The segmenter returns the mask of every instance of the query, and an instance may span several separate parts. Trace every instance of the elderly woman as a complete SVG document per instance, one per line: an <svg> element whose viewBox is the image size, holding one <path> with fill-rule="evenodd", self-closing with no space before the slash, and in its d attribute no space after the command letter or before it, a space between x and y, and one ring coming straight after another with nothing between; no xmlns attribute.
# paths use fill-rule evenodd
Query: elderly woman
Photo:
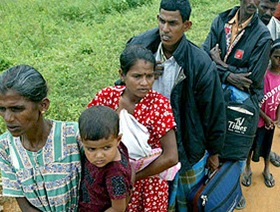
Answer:
<svg viewBox="0 0 280 212"><path fill-rule="evenodd" d="M0 114L9 130L0 136L0 165L2 173L3 189L3 195L15 197L22 211L77 211L78 189L81 176L80 150L78 140L78 128L77 123L57 121L47 119L43 116L50 106L50 101L47 97L48 90L46 81L39 72L32 67L25 65L20 65L11 68L3 72L0 76Z"/></svg>

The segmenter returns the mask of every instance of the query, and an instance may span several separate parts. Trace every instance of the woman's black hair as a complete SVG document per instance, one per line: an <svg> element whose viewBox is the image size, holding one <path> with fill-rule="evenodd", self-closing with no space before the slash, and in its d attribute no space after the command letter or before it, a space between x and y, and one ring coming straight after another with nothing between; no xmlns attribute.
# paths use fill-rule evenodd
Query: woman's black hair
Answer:
<svg viewBox="0 0 280 212"><path fill-rule="evenodd" d="M0 76L0 93L4 94L10 89L14 90L15 91L20 95L33 102L39 103L37 102L39 102L47 96L48 90L47 84L44 78L43 77L37 70L30 66L26 65L17 65L3 72Z"/></svg>
<svg viewBox="0 0 280 212"><path fill-rule="evenodd" d="M136 62L141 59L152 63L154 65L154 69L156 65L156 61L154 56L152 52L144 47L140 45L128 45L124 50L120 56L120 67L123 72L124 75L128 74L127 73L133 65L135 65Z"/></svg>

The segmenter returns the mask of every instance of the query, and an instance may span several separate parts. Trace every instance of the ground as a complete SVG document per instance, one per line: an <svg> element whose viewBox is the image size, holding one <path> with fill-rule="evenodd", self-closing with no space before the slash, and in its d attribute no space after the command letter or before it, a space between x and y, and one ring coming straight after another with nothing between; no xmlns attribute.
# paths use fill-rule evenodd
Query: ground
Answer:
<svg viewBox="0 0 280 212"><path fill-rule="evenodd" d="M252 162L252 184L250 187L246 187L242 186L242 190L247 202L247 207L241 211L244 212L262 212L266 211L275 212L279 212L280 210L280 167L275 167L270 162L270 171L273 175L275 180L275 186L272 188L265 187L264 180L262 173L264 165L263 160L259 160L261 161L257 163ZM280 129L276 127L273 143L272 150L280 155Z"/></svg>

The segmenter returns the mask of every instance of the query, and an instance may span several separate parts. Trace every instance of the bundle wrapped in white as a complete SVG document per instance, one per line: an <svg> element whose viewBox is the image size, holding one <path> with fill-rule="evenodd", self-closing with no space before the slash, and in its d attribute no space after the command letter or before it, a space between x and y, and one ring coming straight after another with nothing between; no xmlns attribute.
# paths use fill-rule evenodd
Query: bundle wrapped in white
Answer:
<svg viewBox="0 0 280 212"><path fill-rule="evenodd" d="M152 149L150 145L148 144L148 140L150 135L147 128L136 120L135 117L128 113L127 110L124 109L120 111L120 133L122 133L122 141L128 149L131 164L135 171L135 172L139 172L160 156L162 152L161 148ZM165 180L173 180L176 174L181 167L180 161L179 163L160 173L158 176Z"/></svg>

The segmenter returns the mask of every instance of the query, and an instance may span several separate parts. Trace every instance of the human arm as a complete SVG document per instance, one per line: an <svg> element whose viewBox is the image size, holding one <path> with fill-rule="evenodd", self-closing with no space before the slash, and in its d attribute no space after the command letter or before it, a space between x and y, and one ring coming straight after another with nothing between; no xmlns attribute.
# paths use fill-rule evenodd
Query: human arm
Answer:
<svg viewBox="0 0 280 212"><path fill-rule="evenodd" d="M280 105L278 105L276 113L277 114L276 117L276 122L275 123L278 128L280 128Z"/></svg>
<svg viewBox="0 0 280 212"><path fill-rule="evenodd" d="M226 80L229 84L233 85L239 89L242 90L249 90L249 89L253 82L249 77L252 74L250 73L230 73L227 78Z"/></svg>
<svg viewBox="0 0 280 212"><path fill-rule="evenodd" d="M6 196L15 196L18 204L22 212L23 211L29 211L31 212L36 211L40 211L30 204L30 202L24 197L23 196L23 192L19 184L18 183L17 177L13 167L9 160L9 155L4 151L5 149L4 145L1 145L5 143L3 141L0 146L0 157L1 171L1 175L3 183L3 195Z"/></svg>
<svg viewBox="0 0 280 212"><path fill-rule="evenodd" d="M225 107L223 97L223 93L219 77L217 73L215 63L208 61L205 57L205 64L196 75L195 88L195 104L198 111L199 117L197 117L199 123L201 123L202 127L201 129L197 129L197 131L203 133L203 137L201 137L205 139L205 145L210 155L207 163L210 169L213 170L217 168L219 164L218 155L221 153L224 141L226 129ZM196 124L197 128L199 128L200 124Z"/></svg>
<svg viewBox="0 0 280 212"><path fill-rule="evenodd" d="M263 93L263 77L267 67L269 60L270 47L271 43L270 34L268 30L264 27L260 25L257 21L253 22L254 26L247 27L239 34L243 33L242 37L240 34L240 40L234 44L234 49L233 47L228 55L228 50L226 40L226 35L225 31L230 30L230 27L225 27L225 23L220 18L216 18L213 22L209 33L205 41L202 46L205 51L210 55L210 52L216 44L219 44L221 60L225 62L227 66L217 62L217 69L221 82L224 83L234 84L232 81L232 75L229 77L230 74L241 74L250 73L250 75L245 77L241 75L243 80L246 84L242 87L247 90L246 88L250 83L246 78L250 79L252 82L250 86L250 91L252 95L256 94L257 100L261 101ZM249 39L251 41L248 43Z"/></svg>
<svg viewBox="0 0 280 212"><path fill-rule="evenodd" d="M213 154L215 155L210 155L207 160L207 166L210 170L212 172L218 168L219 166L219 155L217 154Z"/></svg>
<svg viewBox="0 0 280 212"><path fill-rule="evenodd" d="M206 39L202 45L202 47L210 57L216 64L219 77L222 83L226 83L226 79L230 73L234 73L230 70L233 69L227 63L223 61L223 57L225 56L226 52L226 39L224 31L224 27L220 27L220 26L224 26L224 23L218 15L213 21L211 25L210 30L208 34Z"/></svg>
<svg viewBox="0 0 280 212"><path fill-rule="evenodd" d="M249 77L251 73L229 73L229 74L226 79L226 80L229 84L233 85L241 90L245 90L244 89L248 90L253 82ZM210 50L210 54L212 59L216 64L225 68L226 69L228 68L228 64L227 64L222 60L220 55L221 53L221 51L219 47L219 44L217 44Z"/></svg>
<svg viewBox="0 0 280 212"><path fill-rule="evenodd" d="M274 123L272 119L271 121L271 118L265 114L266 113L262 110L260 110L260 117L262 117L265 123L265 128L268 129L273 129L274 127Z"/></svg>
<svg viewBox="0 0 280 212"><path fill-rule="evenodd" d="M224 79L226 83L232 84L242 90L248 90L252 95L256 95L256 100L261 101L263 94L263 83L264 75L266 71L269 61L270 46L271 44L269 36L269 33L264 33L263 37L254 44L255 46L251 51L251 53L247 55L245 51L244 56L243 54L244 59L236 62L229 66L226 70L230 72ZM236 78L236 74L239 74L238 78ZM231 75L235 73L235 76ZM235 51L234 55L237 53Z"/></svg>
<svg viewBox="0 0 280 212"><path fill-rule="evenodd" d="M0 160L1 174L3 190L3 196L17 197L16 198L19 206L22 211L40 211L30 204L30 203L24 196L24 194L21 185L18 183L20 182L18 178L17 177L19 173L16 173L16 167L14 167L12 162L11 159L11 153L9 152L13 152L16 150L12 149L11 149L13 145L13 141L8 138L10 138L9 134L5 133L6 136L2 135L1 134L0 141ZM15 162L18 159L14 158ZM10 144L12 145L7 145Z"/></svg>
<svg viewBox="0 0 280 212"><path fill-rule="evenodd" d="M226 68L229 66L221 59L221 49L219 48L219 44L217 43L210 51L210 55L213 61L218 65L220 65Z"/></svg>
<svg viewBox="0 0 280 212"><path fill-rule="evenodd" d="M253 41L256 43L252 43L253 48L247 45L245 49L250 48L246 51L250 53L248 55L244 50L243 59L239 61L238 60L228 67L228 70L232 73L236 74L243 73L249 73L251 74L247 77L253 81L247 90L245 85L242 87L250 92L251 98L256 103L262 100L263 94L263 83L264 75L266 71L269 61L270 46L271 46L270 38L270 34L266 31L260 36L259 40ZM231 76L227 76L225 79L225 82L231 83ZM236 52L230 57L235 57Z"/></svg>
<svg viewBox="0 0 280 212"><path fill-rule="evenodd" d="M108 192L110 198L111 206L105 211L125 211L128 203L129 202L134 182L135 174L133 168L130 166L128 152L127 148L121 143L119 147L120 147L121 158L123 158L118 163L112 164L110 165L112 166L107 167L107 174L104 176L106 180L106 189Z"/></svg>
<svg viewBox="0 0 280 212"><path fill-rule="evenodd" d="M206 38L206 39L202 44L202 48L211 58L211 51L218 43L219 39L221 39L219 33L217 31L217 27L220 23L221 24L219 17L216 17L211 24L210 30Z"/></svg>
<svg viewBox="0 0 280 212"><path fill-rule="evenodd" d="M124 212L126 210L127 202L128 204L127 198L122 198L124 199L111 199L111 207L104 211L107 212Z"/></svg>
<svg viewBox="0 0 280 212"><path fill-rule="evenodd" d="M16 199L19 206L21 210L21 211L25 211L32 212L41 211L39 210L30 204L28 200L24 197L17 197Z"/></svg>
<svg viewBox="0 0 280 212"><path fill-rule="evenodd" d="M161 155L144 169L136 173L135 181L136 180L137 180L151 176L158 174L167 169L177 164L178 162L178 154L176 140L175 133L173 129L170 129L160 140L161 146L162 150L163 150Z"/></svg>

